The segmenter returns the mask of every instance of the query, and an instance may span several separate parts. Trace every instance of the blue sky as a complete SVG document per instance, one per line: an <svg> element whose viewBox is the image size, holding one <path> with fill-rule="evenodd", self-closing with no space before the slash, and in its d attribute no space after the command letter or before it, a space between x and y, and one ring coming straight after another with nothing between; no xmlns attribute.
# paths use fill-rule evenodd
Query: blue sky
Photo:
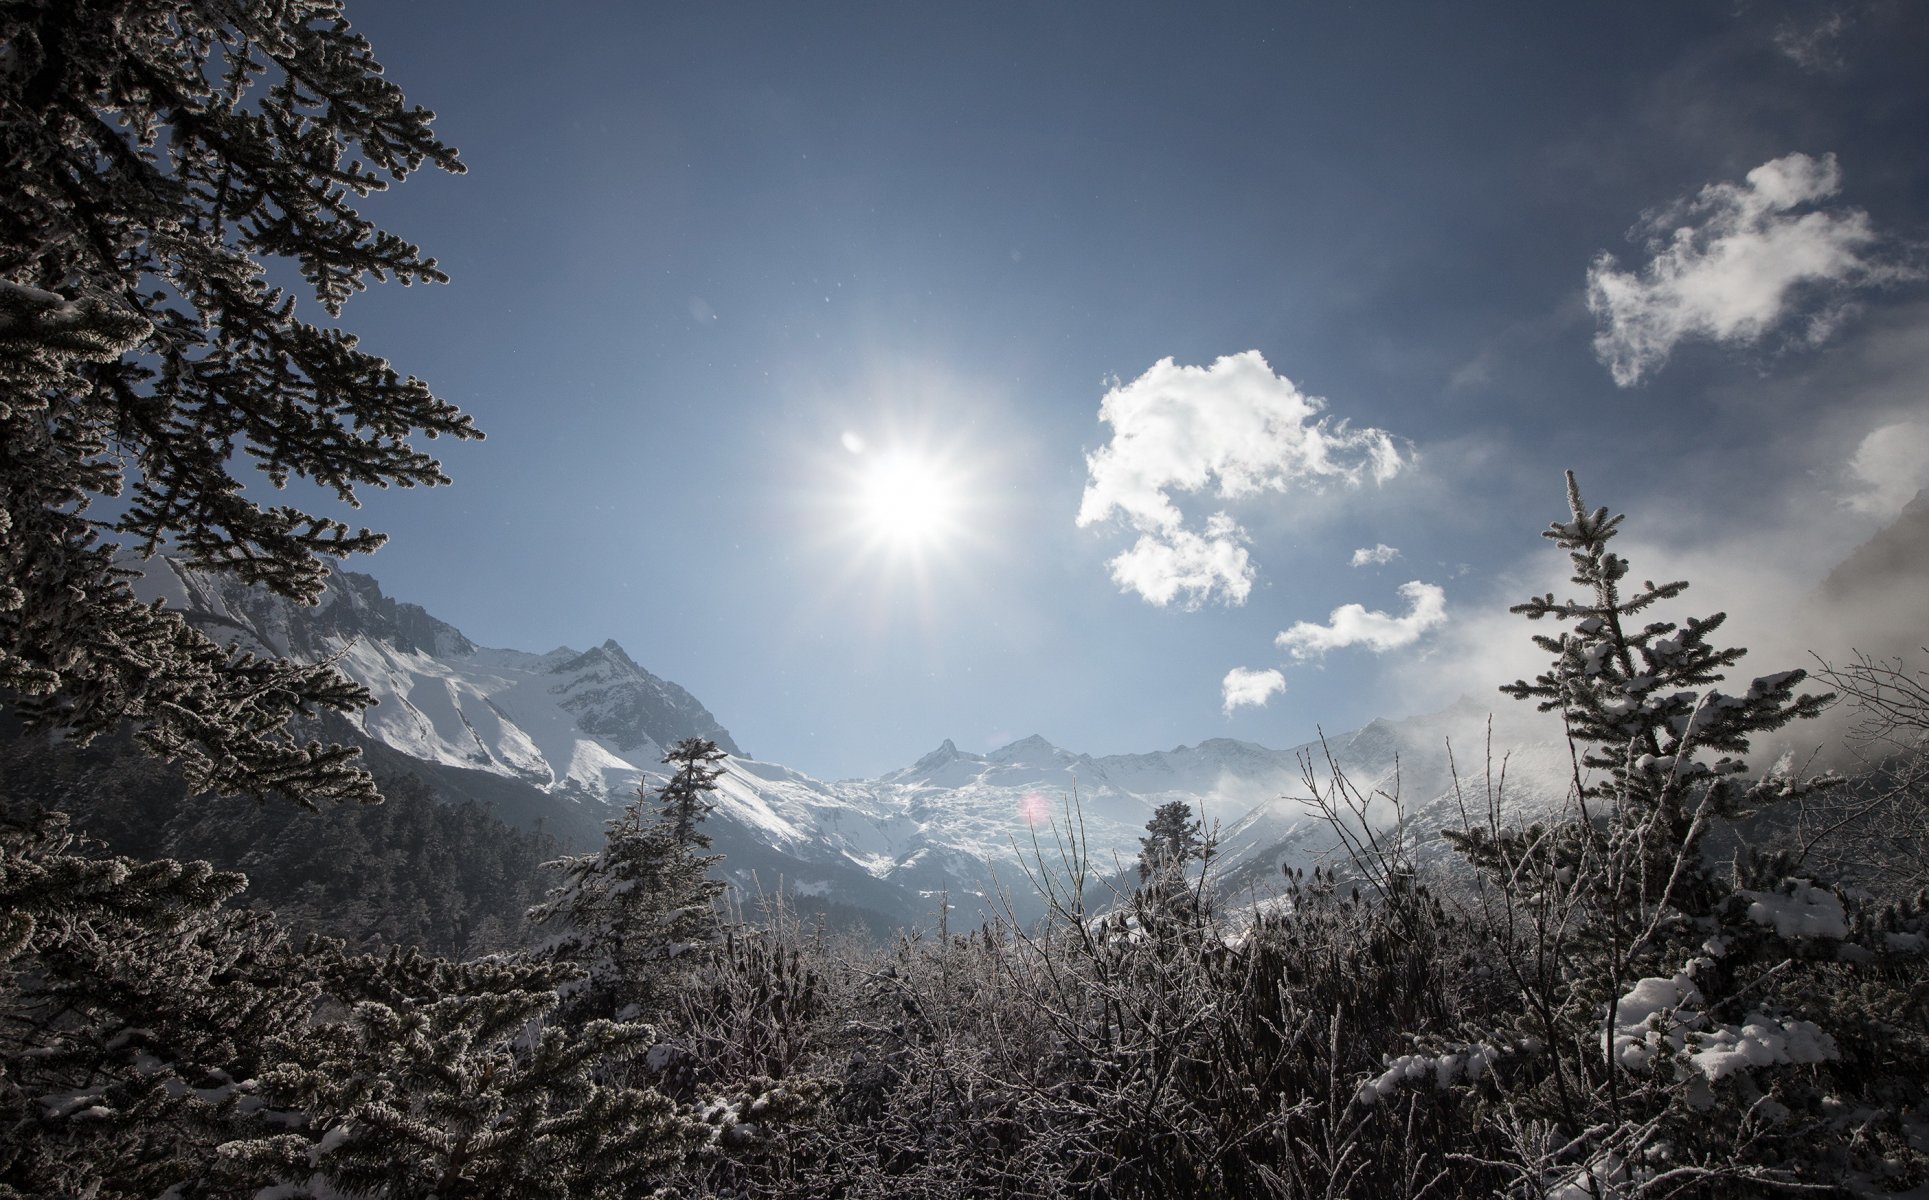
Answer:
<svg viewBox="0 0 1929 1200"><path fill-rule="evenodd" d="M343 324L475 417L489 440L445 447L452 487L369 496L361 519L393 536L381 554L349 564L489 644L537 650L618 639L640 663L691 688L753 754L831 778L903 766L946 737L978 751L1033 732L1090 753L1150 750L1226 735L1278 746L1491 689L1533 663L1505 605L1558 583L1560 562L1535 534L1561 512L1560 471L1576 467L1591 497L1629 512L1629 538L1764 638L1789 633L1778 608L1912 496L1929 453L1929 286L1925 286L1929 17L1910 5L1360 5L907 4L545 5L364 1L348 11L410 98L434 110L469 174L410 178L367 211L441 260L449 286L374 289L350 302ZM929 525L882 536L863 482L883 461L943 489Z"/></svg>

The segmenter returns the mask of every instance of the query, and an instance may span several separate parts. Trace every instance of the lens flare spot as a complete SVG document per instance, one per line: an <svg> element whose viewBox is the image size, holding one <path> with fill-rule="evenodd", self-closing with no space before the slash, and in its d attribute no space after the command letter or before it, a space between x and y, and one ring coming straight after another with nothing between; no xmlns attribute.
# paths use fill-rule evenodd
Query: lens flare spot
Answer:
<svg viewBox="0 0 1929 1200"><path fill-rule="evenodd" d="M1042 793L1034 790L1025 793L1019 801L1018 808L1021 818L1029 825L1035 825L1050 820L1050 804Z"/></svg>

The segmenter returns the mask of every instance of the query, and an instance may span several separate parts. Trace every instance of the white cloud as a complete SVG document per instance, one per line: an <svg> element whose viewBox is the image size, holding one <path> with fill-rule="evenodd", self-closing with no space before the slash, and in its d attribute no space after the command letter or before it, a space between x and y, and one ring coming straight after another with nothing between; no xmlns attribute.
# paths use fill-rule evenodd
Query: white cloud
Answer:
<svg viewBox="0 0 1929 1200"><path fill-rule="evenodd" d="M1400 556L1400 550L1379 542L1373 547L1356 549L1351 556L1351 565L1356 568L1371 565L1383 565L1392 561Z"/></svg>
<svg viewBox="0 0 1929 1200"><path fill-rule="evenodd" d="M1271 696L1286 689L1283 673L1276 669L1254 670L1237 666L1226 674L1222 683L1223 710L1228 717L1240 706L1263 706Z"/></svg>
<svg viewBox="0 0 1929 1200"><path fill-rule="evenodd" d="M1328 650L1362 644L1378 653L1410 645L1428 631L1447 622L1443 588L1415 580L1400 586L1399 591L1412 607L1408 615L1396 617L1380 611L1369 611L1359 604L1346 604L1333 610L1326 626L1302 621L1276 636L1276 643L1300 659L1322 655Z"/></svg>
<svg viewBox="0 0 1929 1200"><path fill-rule="evenodd" d="M1861 442L1850 461L1849 468L1857 486L1849 497L1849 505L1858 511L1887 518L1895 515L1922 488L1929 485L1929 423L1906 419L1872 430Z"/></svg>
<svg viewBox="0 0 1929 1200"><path fill-rule="evenodd" d="M1595 350L1620 386L1631 386L1664 364L1677 342L1694 337L1735 344L1754 344L1792 315L1802 298L1818 291L1828 298L1818 309L1811 304L1805 338L1814 344L1830 336L1840 319L1844 290L1909 276L1905 266L1872 257L1878 240L1867 213L1856 209L1793 211L1834 196L1842 176L1832 153L1817 159L1795 152L1749 171L1744 184L1721 183L1642 221L1652 257L1640 272L1622 272L1611 253L1598 254L1588 272L1588 308L1603 325L1594 340Z"/></svg>
<svg viewBox="0 0 1929 1200"><path fill-rule="evenodd" d="M1218 591L1232 603L1242 603L1249 595L1254 573L1245 544L1246 534L1228 515L1222 512L1210 516L1203 535L1179 527L1161 535L1143 534L1131 548L1110 561L1111 575L1122 590L1135 591L1154 605L1163 606L1184 595L1189 608Z"/></svg>
<svg viewBox="0 0 1929 1200"><path fill-rule="evenodd" d="M1209 367L1179 366L1166 357L1129 384L1115 385L1102 400L1099 418L1112 426L1112 441L1087 457L1089 476L1077 517L1080 528L1116 516L1140 534L1136 545L1110 562L1114 581L1161 607L1177 599L1191 609L1216 598L1236 606L1247 599L1255 576L1243 529L1223 510L1210 515L1202 532L1189 528L1172 495L1207 492L1225 501L1333 482L1356 486L1369 478L1380 483L1398 473L1406 461L1392 436L1380 429L1351 429L1347 423L1319 416L1326 402L1304 394L1291 380L1275 374L1257 350L1218 359Z"/></svg>

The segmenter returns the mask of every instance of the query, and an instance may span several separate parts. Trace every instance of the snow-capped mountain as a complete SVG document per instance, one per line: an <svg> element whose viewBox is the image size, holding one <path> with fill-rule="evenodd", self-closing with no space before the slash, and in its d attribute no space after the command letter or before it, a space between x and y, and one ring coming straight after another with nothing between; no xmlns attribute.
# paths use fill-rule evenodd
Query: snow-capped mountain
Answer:
<svg viewBox="0 0 1929 1200"><path fill-rule="evenodd" d="M183 611L213 636L276 654L332 662L377 698L356 722L375 754L403 756L450 794L481 798L514 824L538 822L575 847L595 843L603 822L659 774L664 748L687 736L706 736L730 753L709 826L727 871L747 890L778 887L910 922L934 912L940 894L966 909L1008 893L1020 913L1030 908L1022 860L1037 853L1053 868L1069 836L1101 877L1132 867L1147 820L1161 804L1181 799L1219 830L1217 870L1244 886L1269 887L1281 865L1303 865L1332 846L1299 797L1330 784L1329 754L1363 795L1399 793L1415 812L1451 793L1447 739L1462 747L1464 784L1467 751L1481 745L1486 708L1470 701L1430 718L1374 722L1356 732L1284 751L1224 738L1152 753L1096 757L1062 749L1037 734L982 754L963 751L949 740L904 768L867 780L826 781L745 755L717 719L690 692L639 667L613 640L583 652L563 646L543 654L483 647L418 607L388 598L370 577L337 570L318 606L303 608L253 588L157 558L136 589ZM1565 752L1530 748L1532 787L1558 795L1564 788Z"/></svg>
<svg viewBox="0 0 1929 1200"><path fill-rule="evenodd" d="M187 569L171 559L155 559L136 589L147 599L163 598L218 640L234 637L245 646L312 661L328 659L377 698L358 718L363 733L418 760L509 776L550 792L574 793L600 801L635 790L645 766L659 762L664 748L687 736L705 736L733 754L740 750L720 723L686 690L639 667L613 639L585 652L562 646L543 654L481 647L416 605L395 602L368 576L337 570L317 606L305 608L233 580Z"/></svg>

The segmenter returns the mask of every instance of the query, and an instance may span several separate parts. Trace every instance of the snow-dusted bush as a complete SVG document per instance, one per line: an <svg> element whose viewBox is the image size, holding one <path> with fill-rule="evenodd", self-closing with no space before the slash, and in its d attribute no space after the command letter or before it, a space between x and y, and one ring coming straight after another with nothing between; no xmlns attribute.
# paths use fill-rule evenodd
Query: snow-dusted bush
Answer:
<svg viewBox="0 0 1929 1200"><path fill-rule="evenodd" d="M1797 835L1811 848L1808 860L1875 893L1890 897L1907 896L1929 887L1929 673L1905 658L1879 659L1860 652L1843 665L1826 665L1818 672L1842 697L1851 720L1844 737L1847 761L1861 768L1862 777L1834 805L1818 805L1801 812Z"/></svg>

